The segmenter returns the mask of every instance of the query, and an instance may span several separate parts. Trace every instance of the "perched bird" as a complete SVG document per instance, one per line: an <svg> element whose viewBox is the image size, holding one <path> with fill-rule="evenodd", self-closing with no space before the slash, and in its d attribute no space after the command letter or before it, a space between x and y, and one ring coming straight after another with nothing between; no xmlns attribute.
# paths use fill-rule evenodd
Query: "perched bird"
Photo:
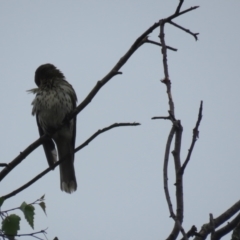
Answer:
<svg viewBox="0 0 240 240"><path fill-rule="evenodd" d="M32 103L33 107L32 111L32 115L36 115L36 118L40 136L44 135L45 133L50 134L54 133L51 138L44 142L43 146L48 163L51 168L57 160L57 153L59 159L66 158L60 165L60 186L61 190L70 193L76 191L77 187L74 166L74 155L76 131L76 117L55 133L56 129L60 126L67 115L76 107L77 97L73 87L67 82L63 73L52 64L45 64L37 67L35 74L35 83L39 87L28 91L37 95L35 97ZM55 143L57 147L57 152L55 148Z"/></svg>

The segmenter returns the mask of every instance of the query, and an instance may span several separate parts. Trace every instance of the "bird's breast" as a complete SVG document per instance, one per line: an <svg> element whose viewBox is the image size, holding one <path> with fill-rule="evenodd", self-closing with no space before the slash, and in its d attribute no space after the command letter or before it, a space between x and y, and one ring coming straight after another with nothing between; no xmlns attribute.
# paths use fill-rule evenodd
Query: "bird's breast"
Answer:
<svg viewBox="0 0 240 240"><path fill-rule="evenodd" d="M73 104L71 98L69 94L65 92L56 90L50 90L46 91L40 91L36 96L32 104L33 104L33 115L37 113L40 124L41 125L45 128L45 127L50 128L48 127L54 128L58 127L62 122L68 113L69 114L73 109Z"/></svg>

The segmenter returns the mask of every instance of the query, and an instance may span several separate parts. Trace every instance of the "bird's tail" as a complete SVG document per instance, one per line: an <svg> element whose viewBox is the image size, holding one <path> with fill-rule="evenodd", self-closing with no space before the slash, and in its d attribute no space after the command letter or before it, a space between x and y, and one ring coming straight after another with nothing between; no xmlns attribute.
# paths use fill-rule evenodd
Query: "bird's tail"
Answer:
<svg viewBox="0 0 240 240"><path fill-rule="evenodd" d="M61 163L59 167L60 169L60 186L61 190L66 192L69 193L76 191L77 187L77 183L75 174L74 165L74 154L73 150L71 146L65 142L65 143L58 145L58 151L59 159L65 158L65 160Z"/></svg>

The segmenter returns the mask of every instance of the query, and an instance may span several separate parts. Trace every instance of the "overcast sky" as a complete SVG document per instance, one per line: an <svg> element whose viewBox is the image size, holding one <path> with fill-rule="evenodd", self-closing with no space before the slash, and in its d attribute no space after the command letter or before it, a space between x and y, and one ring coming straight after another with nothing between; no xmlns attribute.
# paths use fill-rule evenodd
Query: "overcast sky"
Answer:
<svg viewBox="0 0 240 240"><path fill-rule="evenodd" d="M24 201L31 202L46 194L47 217L37 208L35 220L35 231L47 228L48 236L52 240L56 235L61 239L111 240L127 240L166 239L172 228L174 220L170 219L163 188L163 159L166 140L171 127L171 122L160 120L150 120L154 116L167 116L168 102L165 86L159 81L163 77L162 58L159 46L144 44L120 70L124 73L115 77L103 87L86 109L78 115L76 145L78 146L97 130L116 122L140 122L142 126L116 128L101 135L88 146L75 155L75 165L78 184L77 192L70 195L60 191L59 169L48 174L24 191L4 203L3 209L16 207ZM0 68L1 152L1 162L9 162L39 137L35 118L31 116L31 103L34 97L25 91L34 87L34 73L39 64L50 63L56 65L65 75L76 91L79 104L92 89L98 80L105 76L136 39L152 24L174 12L179 1L134 0L114 1L61 1L39 1L24 0L20 1L0 1ZM174 21L194 32L200 32L199 41L195 41L193 37L171 26L166 26L166 43L171 46L177 48L177 52L168 52L169 69L177 119L181 120L184 130L181 156L183 162L191 142L193 128L196 122L200 100L204 101L203 118L200 128L200 137L196 144L191 160L184 175L184 227L186 231L193 225L200 229L203 224L208 222L210 212L215 218L239 199L239 159L240 125L239 96L240 50L239 17L240 1L232 0L187 0L182 9L200 4L200 8L182 16ZM48 166L41 146L30 155L1 182L0 196L8 193L24 184ZM169 172L169 182L173 204L175 194L173 165L171 160ZM21 234L33 231L23 220ZM156 41L160 30L156 29L149 38Z"/></svg>

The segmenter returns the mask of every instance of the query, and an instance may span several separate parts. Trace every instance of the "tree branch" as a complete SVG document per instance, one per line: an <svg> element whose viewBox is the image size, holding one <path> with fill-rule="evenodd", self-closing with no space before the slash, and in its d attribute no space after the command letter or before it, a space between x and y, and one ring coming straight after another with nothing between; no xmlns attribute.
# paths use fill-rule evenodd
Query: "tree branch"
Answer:
<svg viewBox="0 0 240 240"><path fill-rule="evenodd" d="M47 229L43 230L39 230L41 231L25 234L20 234L12 235L0 234L1 237L9 239L14 239L14 237L30 236L31 236L37 239L42 240L43 240L42 238L35 236L38 234L42 234L46 237L47 232L46 231ZM11 237L13 238L8 238Z"/></svg>
<svg viewBox="0 0 240 240"><path fill-rule="evenodd" d="M19 188L6 195L0 198L7 199L11 197L14 196L28 187L41 178L65 160L65 157L63 157L63 158L56 162L53 166L49 167L36 176L31 180ZM116 123L104 128L99 130L86 140L86 141L76 148L75 147L74 153L78 152L78 151L86 146L95 138L102 133L103 133L113 128L124 126L137 126L141 124L139 123Z"/></svg>
<svg viewBox="0 0 240 240"><path fill-rule="evenodd" d="M176 184L176 212L175 223L173 228L172 231L167 239L172 240L176 239L180 231L182 232L185 238L186 238L184 230L182 227L183 217L183 186L182 175L178 173L181 167L180 153L181 149L181 145L182 131L183 129L181 125L181 123L178 119L174 124L176 130L175 137L175 146L173 151L172 152L174 158L176 181L175 186Z"/></svg>
<svg viewBox="0 0 240 240"><path fill-rule="evenodd" d="M217 228L218 227L229 219L240 210L240 200L233 205L231 207L218 217L214 219L213 218L215 228ZM211 233L212 229L209 223L205 224L204 224L201 229L198 233L194 240L203 240Z"/></svg>
<svg viewBox="0 0 240 240"><path fill-rule="evenodd" d="M218 230L212 235L211 240L217 240L221 239L221 237L225 236L227 234L235 228L237 227L237 226L240 222L240 214L239 214L230 222L229 222L223 227Z"/></svg>
<svg viewBox="0 0 240 240"><path fill-rule="evenodd" d="M5 163L0 163L0 167L7 167L9 165Z"/></svg>
<svg viewBox="0 0 240 240"><path fill-rule="evenodd" d="M175 14L178 14L180 11L182 5L184 1L185 0L179 0L179 4L175 12Z"/></svg>
<svg viewBox="0 0 240 240"><path fill-rule="evenodd" d="M174 135L176 130L174 125L173 125L168 137L167 144L166 144L164 160L163 171L163 175L164 189L165 195L167 202L170 214L170 218L171 216L174 220L176 216L173 210L173 209L171 200L168 187L168 167L169 157L170 149L172 141Z"/></svg>
<svg viewBox="0 0 240 240"><path fill-rule="evenodd" d="M146 42L144 43L148 43L159 46L163 46L159 43L148 39L144 41ZM169 46L166 46L166 48L173 51L177 51L177 49Z"/></svg>
<svg viewBox="0 0 240 240"><path fill-rule="evenodd" d="M195 127L193 130L193 134L192 141L190 148L188 151L188 154L186 159L181 168L181 174L184 174L184 171L187 165L190 160L193 149L195 145L195 143L199 137L199 129L198 131L200 124L200 123L202 119L203 102L204 101L201 101L199 110L198 117Z"/></svg>
<svg viewBox="0 0 240 240"><path fill-rule="evenodd" d="M200 34L198 33L194 33L190 31L190 30L183 27L171 21L169 21L170 24L188 33L194 37L197 42L198 38L197 36Z"/></svg>
<svg viewBox="0 0 240 240"><path fill-rule="evenodd" d="M152 119L170 119L173 123L173 127L170 133L174 130L175 136L175 145L174 149L172 153L174 158L176 181L175 186L176 184L176 216L173 211L167 184L167 171L168 155L165 155L169 153L167 147L165 151L164 166L164 189L171 216L175 221L172 231L166 240L175 240L180 232L181 231L185 240L188 238L182 226L183 218L184 205L183 198L183 174L181 174L181 164L180 155L182 134L183 128L182 128L180 120L176 120L175 115L174 106L174 102L172 97L171 88L171 81L170 81L167 58L167 49L165 39L164 27L166 23L171 23L173 19L183 14L193 10L198 7L193 7L181 12L180 11L182 5L185 0L180 0L177 8L174 14L165 19L159 21L160 28L160 32L159 36L160 40L160 44L162 45L162 58L164 74L164 79L160 81L166 85L169 107L169 117L155 117ZM168 140L169 143L169 137Z"/></svg>
<svg viewBox="0 0 240 240"><path fill-rule="evenodd" d="M22 152L12 161L8 164L7 165L0 173L0 181L13 169L20 163L34 150L44 142L44 140L48 138L48 137L46 134L44 135L31 144Z"/></svg>

